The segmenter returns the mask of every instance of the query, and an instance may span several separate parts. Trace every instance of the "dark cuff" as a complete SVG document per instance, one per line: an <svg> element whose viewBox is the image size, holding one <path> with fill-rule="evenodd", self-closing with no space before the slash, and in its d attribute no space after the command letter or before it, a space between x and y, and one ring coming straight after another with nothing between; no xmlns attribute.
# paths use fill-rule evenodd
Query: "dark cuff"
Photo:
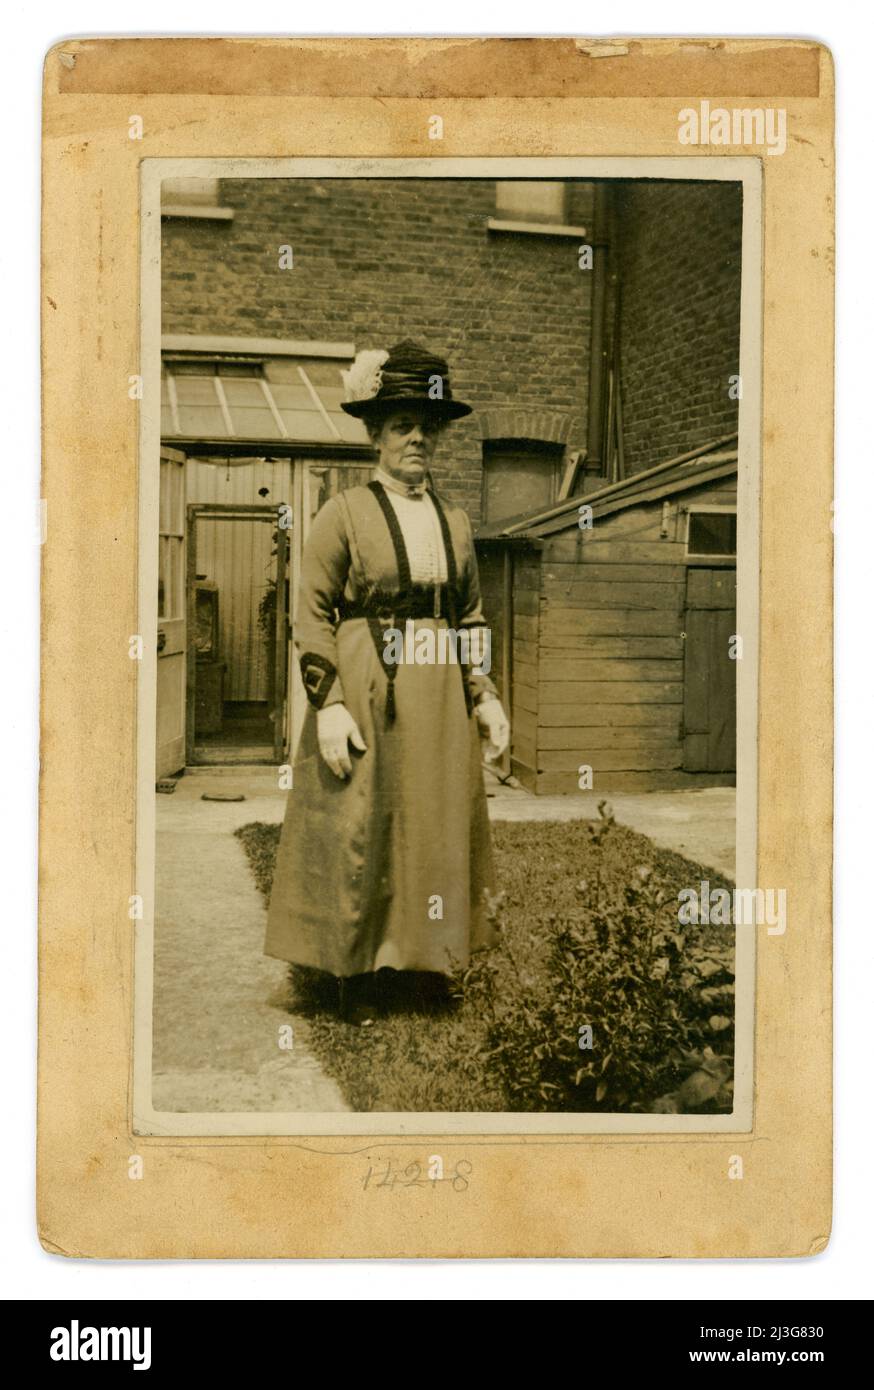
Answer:
<svg viewBox="0 0 874 1390"><path fill-rule="evenodd" d="M300 658L300 667L304 688L309 702L317 709L321 709L334 682L337 672L333 663L321 655L313 653L303 653Z"/></svg>

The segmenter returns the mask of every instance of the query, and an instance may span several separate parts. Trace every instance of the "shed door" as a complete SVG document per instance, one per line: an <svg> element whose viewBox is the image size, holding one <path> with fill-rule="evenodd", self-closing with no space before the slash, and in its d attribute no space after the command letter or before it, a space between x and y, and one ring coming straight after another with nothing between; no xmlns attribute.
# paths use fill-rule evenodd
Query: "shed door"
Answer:
<svg viewBox="0 0 874 1390"><path fill-rule="evenodd" d="M186 696L185 481L185 454L162 446L160 453L158 589L156 778L165 777L185 766Z"/></svg>
<svg viewBox="0 0 874 1390"><path fill-rule="evenodd" d="M730 656L730 639L736 632L736 571L732 568L690 567L687 571L685 627L684 738L684 770L696 772L731 772L736 767L736 662Z"/></svg>

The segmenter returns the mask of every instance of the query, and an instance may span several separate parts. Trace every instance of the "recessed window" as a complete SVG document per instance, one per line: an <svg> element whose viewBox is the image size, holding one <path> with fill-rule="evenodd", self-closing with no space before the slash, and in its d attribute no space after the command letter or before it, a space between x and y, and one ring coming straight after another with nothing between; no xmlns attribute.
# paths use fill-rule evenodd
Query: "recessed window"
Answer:
<svg viewBox="0 0 874 1390"><path fill-rule="evenodd" d="M689 511L688 523L687 555L692 558L735 557L737 553L737 517L734 511Z"/></svg>
<svg viewBox="0 0 874 1390"><path fill-rule="evenodd" d="M535 180L510 180L495 182L495 215L487 220L489 232L536 234L555 237L585 237L586 227L569 224L569 185L563 181Z"/></svg>
<svg viewBox="0 0 874 1390"><path fill-rule="evenodd" d="M521 180L496 182L496 217L512 220L561 224L566 222L567 185L563 182L540 180L529 181Z"/></svg>
<svg viewBox="0 0 874 1390"><path fill-rule="evenodd" d="M494 440L484 444L482 511L483 521L492 523L550 506L555 500L563 462L562 446L533 441L513 440Z"/></svg>
<svg viewBox="0 0 874 1390"><path fill-rule="evenodd" d="M221 182L218 178L190 178L163 179L161 185L161 205L162 217L177 217L211 218L221 220L233 219L233 208L220 206Z"/></svg>

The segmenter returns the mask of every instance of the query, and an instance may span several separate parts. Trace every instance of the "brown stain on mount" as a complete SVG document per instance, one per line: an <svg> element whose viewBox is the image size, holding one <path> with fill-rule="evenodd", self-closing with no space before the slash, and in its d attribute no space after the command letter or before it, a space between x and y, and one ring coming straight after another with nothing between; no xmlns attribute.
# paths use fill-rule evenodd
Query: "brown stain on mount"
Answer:
<svg viewBox="0 0 874 1390"><path fill-rule="evenodd" d="M819 96L821 46L807 41L729 40L677 43L671 40L587 38L520 38L383 39L379 38L260 40L228 38L99 39L67 42L64 52L74 52L74 66L63 63L58 49L49 53L46 64L60 94L126 94L131 93L204 95L373 96L419 99L489 97L680 97L692 91L702 98Z"/></svg>

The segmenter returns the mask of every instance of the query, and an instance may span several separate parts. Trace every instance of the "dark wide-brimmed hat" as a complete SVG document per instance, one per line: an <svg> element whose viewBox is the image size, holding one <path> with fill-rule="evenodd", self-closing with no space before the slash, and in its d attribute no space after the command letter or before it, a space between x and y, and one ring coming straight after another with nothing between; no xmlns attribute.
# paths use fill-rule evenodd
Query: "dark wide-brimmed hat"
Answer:
<svg viewBox="0 0 874 1390"><path fill-rule="evenodd" d="M357 418L374 419L402 406L413 404L427 407L443 419L456 419L471 413L471 406L453 397L447 361L408 339L387 350L369 350L358 353L351 367L342 373L346 388L347 400L341 403L343 411Z"/></svg>

